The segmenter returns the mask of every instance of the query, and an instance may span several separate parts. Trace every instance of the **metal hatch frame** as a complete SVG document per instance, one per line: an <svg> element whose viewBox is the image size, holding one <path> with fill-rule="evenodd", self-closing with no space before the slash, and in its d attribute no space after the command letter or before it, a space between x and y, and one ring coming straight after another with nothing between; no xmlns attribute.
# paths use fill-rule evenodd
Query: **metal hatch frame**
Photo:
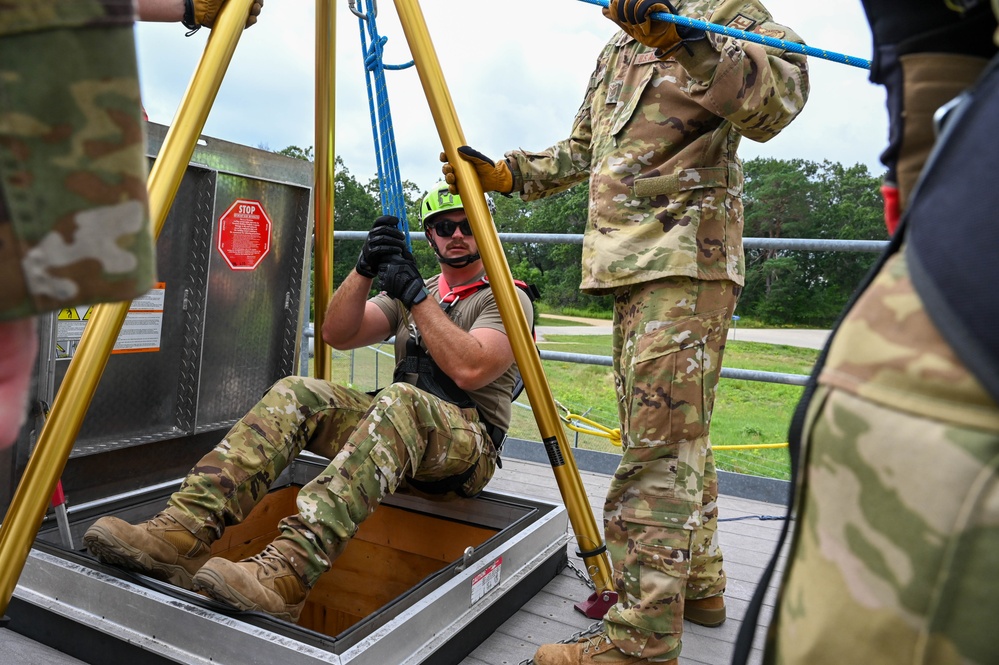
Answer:
<svg viewBox="0 0 999 665"><path fill-rule="evenodd" d="M12 599L10 629L83 660L104 665L178 662L211 665L285 662L294 665L329 663L344 665L405 665L458 663L566 566L569 521L563 505L533 498L485 491L475 499L441 502L401 492L386 498L385 504L456 520L502 528L465 559L451 562L365 619L333 637L258 613L236 613L202 596L152 579L102 564L89 556L59 547L54 519L42 526ZM143 506L159 505L176 485L166 483L144 492L131 492L71 508L75 532L99 515L143 512ZM308 482L326 465L324 459L304 453L278 480L273 489ZM499 584L473 601L474 579L501 558Z"/></svg>

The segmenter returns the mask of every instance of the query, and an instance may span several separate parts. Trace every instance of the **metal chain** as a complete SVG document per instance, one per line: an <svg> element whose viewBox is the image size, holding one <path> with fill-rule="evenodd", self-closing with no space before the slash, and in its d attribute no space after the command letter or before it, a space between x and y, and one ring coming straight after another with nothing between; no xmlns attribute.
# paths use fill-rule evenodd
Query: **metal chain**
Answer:
<svg viewBox="0 0 999 665"><path fill-rule="evenodd" d="M571 635L571 636L556 643L559 644L571 644L587 636L599 633L603 628L603 621L601 620L593 623L588 627ZM534 665L533 658L521 661L518 665Z"/></svg>
<svg viewBox="0 0 999 665"><path fill-rule="evenodd" d="M586 584L589 589L594 590L596 589L595 584L590 577L576 566L571 559L567 559L567 565L575 574L578 578Z"/></svg>

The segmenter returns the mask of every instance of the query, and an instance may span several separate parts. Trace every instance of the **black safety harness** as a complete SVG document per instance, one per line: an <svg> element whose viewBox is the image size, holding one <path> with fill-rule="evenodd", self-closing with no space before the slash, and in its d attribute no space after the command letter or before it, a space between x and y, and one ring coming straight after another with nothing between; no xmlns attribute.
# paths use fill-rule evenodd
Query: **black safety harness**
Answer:
<svg viewBox="0 0 999 665"><path fill-rule="evenodd" d="M406 354L396 365L393 381L404 382L407 375L416 375L416 387L460 408L476 408L497 455L497 466L502 466L499 458L506 435L506 431L488 421L472 398L452 380L420 345L416 336L412 334L406 343ZM449 315L455 304L490 286L487 276L473 282L451 288L441 274L438 281L438 292L442 294L440 304L444 312ZM462 487L473 475L477 465L473 464L467 471L457 475L434 481L420 481L408 476L407 483L416 489L431 494L441 494L453 492L465 497ZM523 290L533 303L540 296L536 287L515 279L514 284ZM516 399L524 386L519 377L512 393L511 400ZM533 322L531 329L534 337Z"/></svg>

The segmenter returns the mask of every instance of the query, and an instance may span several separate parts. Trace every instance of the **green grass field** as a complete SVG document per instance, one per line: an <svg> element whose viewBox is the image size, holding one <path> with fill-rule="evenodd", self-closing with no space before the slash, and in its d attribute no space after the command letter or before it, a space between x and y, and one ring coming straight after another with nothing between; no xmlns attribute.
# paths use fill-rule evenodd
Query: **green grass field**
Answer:
<svg viewBox="0 0 999 665"><path fill-rule="evenodd" d="M719 385L712 422L712 441L714 446L786 443L789 422L802 392L800 387L754 381L723 379ZM574 414L581 415L610 429L618 427L616 400L610 367L542 361L555 400ZM816 350L756 343L732 341L726 346L725 367L795 374L808 374L818 354ZM393 363L391 345L383 344L379 355L369 349L361 349L353 354L334 354L333 379L366 391L391 382ZM789 479L789 458L786 448L731 451L719 450L714 454L719 469L782 479ZM611 356L610 335L584 336L548 335L538 347L544 350L604 356ZM510 432L511 437L538 441L540 437L533 414L530 410L515 405ZM571 445L609 452L621 452L606 438L567 429L566 436ZM517 402L528 406L526 391Z"/></svg>

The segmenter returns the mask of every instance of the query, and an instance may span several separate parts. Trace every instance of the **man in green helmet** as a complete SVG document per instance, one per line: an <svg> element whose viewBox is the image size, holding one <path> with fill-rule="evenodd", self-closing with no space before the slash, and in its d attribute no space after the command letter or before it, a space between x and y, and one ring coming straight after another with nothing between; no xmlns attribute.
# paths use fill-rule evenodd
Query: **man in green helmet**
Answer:
<svg viewBox="0 0 999 665"><path fill-rule="evenodd" d="M111 516L99 519L83 536L87 547L101 560L204 592L239 609L261 611L283 619L297 621L311 587L332 565L357 530L387 494L406 484L428 494L474 496L484 488L496 468L500 446L510 421L512 395L518 376L513 354L459 197L441 183L424 198L420 211L425 235L441 262L441 273L425 281L420 275L395 217L379 217L368 235L355 268L331 298L322 330L323 339L337 349L354 349L394 337L397 365L393 383L372 395L312 378L293 376L278 381L224 439L196 465L163 510L148 521L133 525ZM276 478L303 449L332 459L328 467L298 492L298 513L280 521L278 535L260 554L238 562L209 557L209 548L228 525L240 523L267 492ZM528 319L532 318L532 302L523 294L520 300ZM384 292L368 299L376 275Z"/></svg>

